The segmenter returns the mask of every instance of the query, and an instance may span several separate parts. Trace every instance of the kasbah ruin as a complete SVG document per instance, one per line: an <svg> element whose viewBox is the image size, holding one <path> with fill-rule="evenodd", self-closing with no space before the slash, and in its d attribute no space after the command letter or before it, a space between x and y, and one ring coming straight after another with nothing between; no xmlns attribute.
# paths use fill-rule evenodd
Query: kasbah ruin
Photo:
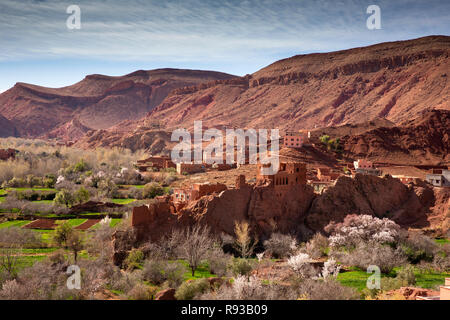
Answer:
<svg viewBox="0 0 450 320"><path fill-rule="evenodd" d="M233 229L236 221L248 221L255 235L261 239L267 238L275 230L280 232L310 235L322 230L331 221L341 220L349 213L368 214L379 217L388 217L404 227L425 229L429 234L446 234L449 229L448 221L442 213L449 208L450 172L447 167L431 166L420 166L424 176L416 176L401 174L391 174L388 165L374 163L366 159L345 159L334 165L327 166L309 161L306 155L310 150L319 148L311 140L311 133L307 131L286 132L281 143L279 171L273 175L260 175L261 164L253 165L216 165L187 163L175 164L166 156L152 156L138 162L137 167L144 176L147 170L159 170L176 167L177 173L186 177L185 183L173 189L173 194L158 197L146 205L134 208L132 214L132 225L137 229L139 238L148 238L156 240L174 228L187 226L197 223L206 224L217 234L233 234Z"/></svg>

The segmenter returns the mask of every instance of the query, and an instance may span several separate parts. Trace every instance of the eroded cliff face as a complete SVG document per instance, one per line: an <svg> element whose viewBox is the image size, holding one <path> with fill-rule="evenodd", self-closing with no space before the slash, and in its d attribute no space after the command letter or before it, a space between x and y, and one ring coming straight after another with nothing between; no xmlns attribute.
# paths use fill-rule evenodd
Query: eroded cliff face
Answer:
<svg viewBox="0 0 450 320"><path fill-rule="evenodd" d="M155 240L168 233L174 228L200 223L209 226L214 234L224 233L234 235L234 221L248 221L252 229L260 239L265 239L273 232L298 234L300 238L307 238L313 233L322 231L325 226L332 221L341 222L347 214L369 214L374 216L390 218L405 228L421 228L435 234L442 234L448 232L450 217L449 211L450 190L442 188L436 189L425 183L405 185L398 180L388 176L381 178L373 176L357 174L354 179L347 177L340 177L335 185L320 195L316 195L310 186L304 185L293 186L285 190L275 189L268 185L251 185L238 189L229 189L218 194L208 195L179 210L175 208L169 197L159 200L154 204L136 208L133 214L133 224L139 231L140 238L149 238Z"/></svg>

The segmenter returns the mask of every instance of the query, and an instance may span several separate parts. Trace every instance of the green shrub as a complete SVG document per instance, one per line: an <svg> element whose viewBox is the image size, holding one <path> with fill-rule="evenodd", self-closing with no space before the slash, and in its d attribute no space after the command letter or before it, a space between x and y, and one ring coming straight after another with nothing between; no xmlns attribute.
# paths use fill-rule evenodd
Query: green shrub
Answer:
<svg viewBox="0 0 450 320"><path fill-rule="evenodd" d="M149 198L151 199L164 194L164 190L161 185L155 182L151 182L153 183L146 184L143 189L142 192L143 199L144 198Z"/></svg>
<svg viewBox="0 0 450 320"><path fill-rule="evenodd" d="M175 298L178 300L192 300L198 295L205 293L209 288L210 287L208 279L204 278L200 279L199 279L188 281L182 284L177 290L175 294Z"/></svg>
<svg viewBox="0 0 450 320"><path fill-rule="evenodd" d="M78 203L83 203L89 200L90 196L88 189L87 191L84 187L80 187L75 194L75 201Z"/></svg>
<svg viewBox="0 0 450 320"><path fill-rule="evenodd" d="M408 265L400 269L396 276L397 279L399 279L404 282L406 281L407 285L414 285L416 284L416 280L414 271L414 267L410 265Z"/></svg>
<svg viewBox="0 0 450 320"><path fill-rule="evenodd" d="M67 242L67 241L73 232L73 229L69 222L66 222L56 227L53 237L54 242L60 246L64 245L65 246Z"/></svg>
<svg viewBox="0 0 450 320"><path fill-rule="evenodd" d="M87 163L83 159L74 165L73 170L73 171L77 173L84 172L90 169Z"/></svg>
<svg viewBox="0 0 450 320"><path fill-rule="evenodd" d="M53 174L47 174L43 180L43 186L47 188L52 188L54 187L57 180L55 175Z"/></svg>
<svg viewBox="0 0 450 320"><path fill-rule="evenodd" d="M54 199L54 203L56 204L63 205L69 207L74 204L75 200L74 195L73 197L72 193L67 190L63 189L57 193Z"/></svg>
<svg viewBox="0 0 450 320"><path fill-rule="evenodd" d="M150 259L145 261L143 269L143 275L144 279L149 281L154 284L159 285L164 284L162 283L167 282L168 286L174 288L178 287L183 281L184 275L186 271L186 267L181 263L177 262L170 263L170 262L158 259Z"/></svg>
<svg viewBox="0 0 450 320"><path fill-rule="evenodd" d="M144 260L144 254L141 250L133 248L129 253L127 257L124 262L128 270L132 270L140 267Z"/></svg>
<svg viewBox="0 0 450 320"><path fill-rule="evenodd" d="M253 268L251 263L246 259L239 258L235 258L232 263L231 266L232 271L235 276L242 275L249 275Z"/></svg>

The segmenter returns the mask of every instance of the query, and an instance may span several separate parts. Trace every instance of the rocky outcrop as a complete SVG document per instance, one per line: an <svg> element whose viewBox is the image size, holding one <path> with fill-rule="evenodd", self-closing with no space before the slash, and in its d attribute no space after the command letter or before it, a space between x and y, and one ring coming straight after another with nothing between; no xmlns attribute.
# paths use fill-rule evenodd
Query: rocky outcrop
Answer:
<svg viewBox="0 0 450 320"><path fill-rule="evenodd" d="M401 126L377 128L360 134L341 137L341 142L347 155L353 158L365 157L380 162L385 162L393 164L433 164L437 165L450 163L450 110L432 110L427 112L422 113L418 119L408 122Z"/></svg>
<svg viewBox="0 0 450 320"><path fill-rule="evenodd" d="M423 183L405 185L398 180L388 176L382 178L374 176L357 174L354 179L347 177L340 177L334 186L329 188L320 195L314 194L311 187L306 185L290 186L284 190L275 188L269 185L250 185L237 189L229 189L217 194L205 196L177 211L169 197L165 197L151 204L133 209L132 224L136 229L140 239L149 238L155 241L175 228L181 228L198 223L209 226L214 234L234 234L234 224L238 221L248 221L252 230L260 240L265 240L273 231L295 234L302 238L306 239L314 233L322 231L329 222L342 222L347 214L367 214L381 218L385 217L393 220L404 228L427 228L435 233L448 231L442 229L449 225L448 202L448 194L436 197L436 191L430 185Z"/></svg>
<svg viewBox="0 0 450 320"><path fill-rule="evenodd" d="M388 176L381 178L375 176L356 174L355 178L345 177L340 177L337 181L335 186L327 189L324 193L315 199L310 209L306 220L309 227L316 231L320 231L331 221L339 222L343 220L347 214L367 214L381 218L385 217L393 220L400 225L404 227L424 227L429 224L426 218L432 203L433 192L431 187L425 185L421 186L410 187L406 186L397 179Z"/></svg>
<svg viewBox="0 0 450 320"><path fill-rule="evenodd" d="M155 297L155 300L176 300L175 296L176 290L177 289L171 288L167 288L169 289L162 290L157 293Z"/></svg>
<svg viewBox="0 0 450 320"><path fill-rule="evenodd" d="M208 195L201 198L178 211L168 197L149 205L135 208L132 217L132 225L136 227L140 237L147 237L153 240L166 234L176 227L183 227L198 223L207 225L216 234L234 234L235 222L248 221L253 231L262 239L266 238L275 230L286 233L300 233L305 231L304 221L310 205L315 195L311 187L307 186L294 186L290 189L285 191L278 191L269 186L260 186L250 185L240 189L231 189L223 191L219 194Z"/></svg>

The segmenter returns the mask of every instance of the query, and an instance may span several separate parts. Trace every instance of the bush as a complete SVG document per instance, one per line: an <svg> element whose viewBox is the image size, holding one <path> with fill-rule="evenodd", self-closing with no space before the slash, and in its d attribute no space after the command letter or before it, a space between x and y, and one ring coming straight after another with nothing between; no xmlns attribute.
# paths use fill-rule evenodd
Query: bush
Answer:
<svg viewBox="0 0 450 320"><path fill-rule="evenodd" d="M337 281L331 278L325 280L319 280L307 279L302 281L298 289L298 296L305 299L316 300L356 300L360 298L360 294L355 289L350 287L346 287L342 285Z"/></svg>
<svg viewBox="0 0 450 320"><path fill-rule="evenodd" d="M253 268L253 267L249 260L240 258L234 258L231 265L231 269L234 275L237 276L242 275L244 276L249 275Z"/></svg>
<svg viewBox="0 0 450 320"><path fill-rule="evenodd" d="M408 265L400 269L396 276L396 278L401 280L402 281L406 282L407 285L415 285L416 283L416 279L414 271L414 267L410 265Z"/></svg>
<svg viewBox="0 0 450 320"><path fill-rule="evenodd" d="M80 187L75 194L74 198L75 202L79 203L83 203L88 201L90 197L89 191L87 190L83 187Z"/></svg>
<svg viewBox="0 0 450 320"><path fill-rule="evenodd" d="M153 300L154 295L156 294L157 290L155 287L150 287L141 283L137 283L127 294L128 299L133 300Z"/></svg>
<svg viewBox="0 0 450 320"><path fill-rule="evenodd" d="M27 229L15 228L2 228L0 231L0 244L9 247L32 248L39 248L43 246L42 240L40 235L32 230Z"/></svg>
<svg viewBox="0 0 450 320"><path fill-rule="evenodd" d="M133 248L129 253L127 257L124 262L128 270L132 270L140 267L144 260L144 255L142 251L138 249Z"/></svg>
<svg viewBox="0 0 450 320"><path fill-rule="evenodd" d="M416 264L423 260L424 261L432 261L435 255L438 250L438 245L430 238L424 235L415 232L415 233L406 234L400 240L401 246L408 259L410 263Z"/></svg>
<svg viewBox="0 0 450 320"><path fill-rule="evenodd" d="M221 248L216 248L209 253L208 262L209 269L210 273L211 273L220 277L226 276L228 267L231 263L232 259L230 255L224 253Z"/></svg>
<svg viewBox="0 0 450 320"><path fill-rule="evenodd" d="M288 286L275 283L267 284L263 284L260 280L253 276L249 277L243 276L239 276L234 279L233 285L227 284L223 285L219 288L217 290L206 293L198 297L200 300L293 300L298 298L298 296L293 288Z"/></svg>
<svg viewBox="0 0 450 320"><path fill-rule="evenodd" d="M54 199L54 203L59 205L63 205L67 207L69 207L73 205L75 201L75 199L71 192L68 191L64 189L57 193Z"/></svg>
<svg viewBox="0 0 450 320"><path fill-rule="evenodd" d="M62 246L62 245L66 246L69 238L73 232L73 229L71 225L67 222L66 222L56 227L53 237L53 240L57 245Z"/></svg>
<svg viewBox="0 0 450 320"><path fill-rule="evenodd" d="M198 279L185 282L176 290L175 297L178 300L193 300L195 297L200 295L204 293L208 290L209 290L210 286L208 279L204 278L200 279Z"/></svg>
<svg viewBox="0 0 450 320"><path fill-rule="evenodd" d="M381 219L367 215L347 215L342 223L337 224L333 222L325 227L325 232L332 234L329 238L330 244L333 247L343 247L341 246L354 247L359 242L368 242L370 241L380 243L393 243L398 239L399 235L400 226L393 221L386 218Z"/></svg>
<svg viewBox="0 0 450 320"><path fill-rule="evenodd" d="M285 235L278 233L273 233L269 239L264 242L264 246L267 252L268 250L272 256L272 257L277 258L284 258L290 255L295 250L297 242L295 238L289 235Z"/></svg>
<svg viewBox="0 0 450 320"><path fill-rule="evenodd" d="M316 275L317 273L314 268L311 264L311 259L308 254L302 253L300 253L296 255L289 258L287 263L293 270L296 274L302 278L309 278Z"/></svg>
<svg viewBox="0 0 450 320"><path fill-rule="evenodd" d="M306 252L310 257L314 259L318 259L322 257L327 255L328 246L329 246L328 238L323 235L320 233L316 233L313 237L306 245Z"/></svg>
<svg viewBox="0 0 450 320"><path fill-rule="evenodd" d="M155 182L153 182L145 185L142 191L142 197L144 198L148 198L152 199L156 197L156 196L160 196L164 194L164 190L161 185Z"/></svg>
<svg viewBox="0 0 450 320"><path fill-rule="evenodd" d="M167 281L168 287L176 288L183 282L184 274L187 271L184 265L178 262L171 262L155 259L150 259L145 261L143 269L143 276L145 280L147 280L156 285L160 285Z"/></svg>

